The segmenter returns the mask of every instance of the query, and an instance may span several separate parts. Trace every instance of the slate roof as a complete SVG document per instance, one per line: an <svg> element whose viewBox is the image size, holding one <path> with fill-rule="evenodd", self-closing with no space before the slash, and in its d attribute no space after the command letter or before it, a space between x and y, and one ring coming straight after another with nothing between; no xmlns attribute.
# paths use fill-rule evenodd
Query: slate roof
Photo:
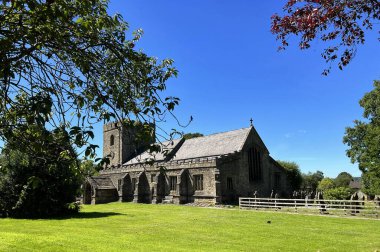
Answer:
<svg viewBox="0 0 380 252"><path fill-rule="evenodd" d="M165 159L163 152L155 152L151 153L148 151L146 151L141 154L133 158L125 163L125 165L132 164L141 163L151 160L149 159L153 159L156 161L164 161ZM160 145L163 150L168 152L169 156L170 156L171 152L176 148L178 144L181 144L181 139L174 139L176 140L162 142Z"/></svg>
<svg viewBox="0 0 380 252"><path fill-rule="evenodd" d="M171 153L174 157L170 160L179 160L197 158L202 157L219 156L232 153L241 151L245 143L249 133L253 127L249 127L231 131L209 135L208 136L198 137L182 141L179 139L173 141L173 144L167 147L170 151L176 153ZM164 161L164 157L162 153L154 153L153 155L148 152L145 152L140 155L125 163L125 165L131 164L142 163L148 158L155 158L156 161Z"/></svg>
<svg viewBox="0 0 380 252"><path fill-rule="evenodd" d="M115 189L115 187L112 182L110 178L107 176L98 176L94 177L88 177L88 180L92 186L98 189Z"/></svg>
<svg viewBox="0 0 380 252"><path fill-rule="evenodd" d="M350 188L357 189L361 189L361 178L359 177L353 177L352 181L350 181L349 186Z"/></svg>
<svg viewBox="0 0 380 252"><path fill-rule="evenodd" d="M232 153L241 151L245 143L251 128L245 128L221 133L214 134L202 137L193 138L185 141L175 155L174 160L188 159L192 158L214 156L218 156Z"/></svg>

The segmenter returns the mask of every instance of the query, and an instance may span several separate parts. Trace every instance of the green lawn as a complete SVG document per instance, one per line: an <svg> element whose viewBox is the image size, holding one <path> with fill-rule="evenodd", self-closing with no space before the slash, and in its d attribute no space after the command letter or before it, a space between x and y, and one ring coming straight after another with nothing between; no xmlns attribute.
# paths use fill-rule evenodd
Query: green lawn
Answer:
<svg viewBox="0 0 380 252"><path fill-rule="evenodd" d="M72 218L41 220L0 219L0 251L191 251L201 251L206 250L217 251L380 251L380 221L319 216L310 216L293 214L251 211L234 209L216 209L169 205L148 205L128 203L114 203L94 206L85 206L79 215ZM266 223L270 220L271 224Z"/></svg>

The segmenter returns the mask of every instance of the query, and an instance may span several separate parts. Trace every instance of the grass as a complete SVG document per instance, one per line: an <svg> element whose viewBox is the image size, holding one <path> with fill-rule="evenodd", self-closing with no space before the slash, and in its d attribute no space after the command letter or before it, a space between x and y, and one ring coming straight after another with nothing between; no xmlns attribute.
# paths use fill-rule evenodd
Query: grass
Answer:
<svg viewBox="0 0 380 252"><path fill-rule="evenodd" d="M39 220L9 219L0 219L0 251L206 251L355 251L380 251L380 221L376 220L341 218L255 211L201 208L185 206L167 205L148 205L128 203L112 203L103 205L89 206L84 206L81 213L70 218Z"/></svg>
<svg viewBox="0 0 380 252"><path fill-rule="evenodd" d="M368 204L362 208L356 208L356 214L354 210L347 207L345 210L341 208L340 209L336 209L329 207L323 214L330 215L333 217L349 217L370 218L379 219L380 210L379 208L375 209L375 205L371 206L370 207L368 202ZM322 212L319 207L299 207L296 209L293 207L283 207L279 208L258 208L262 211L272 211L290 213L311 214L318 215ZM256 208L250 208L253 209L258 209ZM249 207L245 209L250 209Z"/></svg>

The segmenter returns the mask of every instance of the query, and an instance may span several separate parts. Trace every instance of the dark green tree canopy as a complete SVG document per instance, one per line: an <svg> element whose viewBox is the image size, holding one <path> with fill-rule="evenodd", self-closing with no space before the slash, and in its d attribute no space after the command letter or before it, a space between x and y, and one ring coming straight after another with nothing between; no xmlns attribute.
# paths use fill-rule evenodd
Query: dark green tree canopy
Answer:
<svg viewBox="0 0 380 252"><path fill-rule="evenodd" d="M67 204L74 201L81 181L86 172L93 172L92 168L80 166L78 156L83 154L88 159L94 159L96 146L90 142L94 138L93 125L100 122L118 121L143 141L152 137L152 131L156 133L159 139L172 137L177 131L165 132L160 125L170 114L175 118L173 111L180 99L173 97L165 97L161 94L166 88L166 80L178 74L171 59L159 61L134 48L142 34L141 29L128 36L128 25L120 15L110 16L107 12L108 0L81 1L77 0L2 0L0 4L0 138L8 150L1 155L8 162L3 162L0 177L0 211L13 216L35 216L58 215L69 209ZM22 158L14 160L15 153L19 153ZM154 130L149 126L155 124Z"/></svg>
<svg viewBox="0 0 380 252"><path fill-rule="evenodd" d="M353 178L352 175L346 172L341 172L334 180L336 187L349 187L350 182L354 179Z"/></svg>
<svg viewBox="0 0 380 252"><path fill-rule="evenodd" d="M277 161L281 166L285 168L287 177L290 182L290 183L292 190L299 190L301 186L302 182L302 175L298 164L294 162L277 160Z"/></svg>
<svg viewBox="0 0 380 252"><path fill-rule="evenodd" d="M89 144L93 136L92 125L98 122L116 120L126 123L132 120L140 122L155 122L158 135L160 128L159 123L164 120L165 114L171 114L179 99L175 97L162 97L160 93L166 89L166 81L178 73L172 66L173 61L168 59L158 62L156 58L148 56L139 50L134 49L142 34L140 29L131 36L127 35L128 25L120 15L111 16L107 14L108 1L101 0L83 1L61 0L5 0L0 3L0 137L6 142L15 137L14 130L28 124L35 124L50 129L61 127L70 133L70 141L76 147L87 146L85 154L92 157L96 146ZM161 132L161 137L170 133Z"/></svg>
<svg viewBox="0 0 380 252"><path fill-rule="evenodd" d="M319 183L324 177L323 172L319 171L317 171L313 173L310 172L306 174L302 174L303 179L301 188L302 187L304 190L311 191L316 191L317 188Z"/></svg>
<svg viewBox="0 0 380 252"><path fill-rule="evenodd" d="M183 135L184 140L185 139L189 139L199 137L205 136L201 133L195 132L197 133L187 133Z"/></svg>
<svg viewBox="0 0 380 252"><path fill-rule="evenodd" d="M343 141L349 148L347 151L347 155L351 160L352 163L358 163L360 169L363 173L362 177L363 181L364 191L370 195L380 194L380 81L374 81L374 90L365 94L359 103L364 110L363 114L364 120L354 120L354 127L347 127Z"/></svg>
<svg viewBox="0 0 380 252"><path fill-rule="evenodd" d="M10 141L0 154L0 214L4 216L37 218L61 215L78 211L77 206L72 202L75 202L75 197L79 195L80 184L82 183L81 176L79 176L76 162L72 159L68 153L74 152L69 141L70 137L63 129L57 129L53 131L47 131L41 128L37 129L31 125L34 133L39 132L36 136L44 143L37 143L34 141L32 146L20 146L20 143Z"/></svg>

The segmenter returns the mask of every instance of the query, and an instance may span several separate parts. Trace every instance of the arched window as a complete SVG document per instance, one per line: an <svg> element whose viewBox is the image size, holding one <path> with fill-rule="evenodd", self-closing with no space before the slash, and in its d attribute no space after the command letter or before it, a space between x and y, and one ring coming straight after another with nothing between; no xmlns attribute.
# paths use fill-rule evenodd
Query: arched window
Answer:
<svg viewBox="0 0 380 252"><path fill-rule="evenodd" d="M115 135L111 135L110 140L110 146L113 146L115 141L114 136Z"/></svg>
<svg viewBox="0 0 380 252"><path fill-rule="evenodd" d="M261 180L262 176L261 152L256 148L254 147L248 150L248 154L249 170L249 181L251 182L259 180Z"/></svg>

